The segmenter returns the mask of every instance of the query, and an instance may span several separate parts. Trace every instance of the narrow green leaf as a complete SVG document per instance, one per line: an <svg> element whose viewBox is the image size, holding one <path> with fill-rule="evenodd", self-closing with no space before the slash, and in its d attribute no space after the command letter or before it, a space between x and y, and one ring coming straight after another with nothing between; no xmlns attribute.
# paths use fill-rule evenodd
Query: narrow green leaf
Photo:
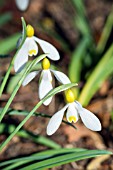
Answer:
<svg viewBox="0 0 113 170"><path fill-rule="evenodd" d="M26 38L26 33L24 33L24 34L21 45L19 47L10 64L4 78L2 83L0 87L0 97L2 94L4 89L10 74L12 68L14 64L14 61L18 53ZM10 47L8 46L13 44L12 40L12 36L9 41L4 43L3 41L2 48L3 51L2 52L4 51L4 53L7 53L7 50L12 50L9 48ZM26 24L24 20L24 18L22 18L22 24L24 32L26 29ZM16 36L18 35L20 38L20 36L18 33ZM1 47L1 42L0 45Z"/></svg>
<svg viewBox="0 0 113 170"><path fill-rule="evenodd" d="M33 154L29 156L25 156L21 158L18 158L6 161L0 163L0 167L7 166L8 164L7 170L15 168L21 165L23 165L27 163L29 163L35 160L39 161L42 160L56 156L61 155L65 155L71 153L75 152L73 153L84 151L88 149L76 148L62 148L60 149L56 149L52 150L42 151L38 153Z"/></svg>
<svg viewBox="0 0 113 170"><path fill-rule="evenodd" d="M79 102L84 106L86 106L89 102L90 100L96 92L101 86L103 82L111 75L109 74L113 73L113 45L111 45L111 46L105 54L97 65L94 70L89 77L81 93L79 98Z"/></svg>
<svg viewBox="0 0 113 170"><path fill-rule="evenodd" d="M12 19L12 13L11 12L7 12L7 13L0 15L0 28L2 26Z"/></svg>
<svg viewBox="0 0 113 170"><path fill-rule="evenodd" d="M12 93L18 82L22 76L22 75L26 68L31 62L32 61L28 61L28 63L26 63L26 65L20 73L16 74L12 77L9 79L9 82L7 86L6 92L10 94ZM42 63L39 63L37 64L31 68L31 73L32 71L41 70L42 69L41 64ZM57 70L57 68L53 65L51 63L51 69Z"/></svg>
<svg viewBox="0 0 113 170"><path fill-rule="evenodd" d="M59 147L62 147L53 141L47 138L40 135L36 135L29 131L22 129L16 134L19 136L25 138L27 138L35 142L36 143L37 143L47 146L51 148L56 149L61 148ZM5 133L10 134L14 131L16 127L15 126L10 124L11 125L1 123L0 126L0 134L1 134ZM38 126L37 127L38 129Z"/></svg>
<svg viewBox="0 0 113 170"><path fill-rule="evenodd" d="M40 170L43 169L50 168L62 165L75 161L77 161L90 158L106 154L112 154L111 152L102 150L90 150L86 151L83 151L75 153L70 153L66 155L61 156L57 156L53 158L48 159L43 161L37 162L39 163L34 163L23 168L21 168L21 170L40 169Z"/></svg>
<svg viewBox="0 0 113 170"><path fill-rule="evenodd" d="M21 73L16 74L12 77L10 79L7 86L6 92L9 94L11 94L16 86L18 82L21 78L23 73L23 71L19 72Z"/></svg>
<svg viewBox="0 0 113 170"><path fill-rule="evenodd" d="M88 37L86 36L91 36L92 37L91 31L89 26L88 23L88 22L85 17L80 17L82 16L78 14L75 19L75 24L77 28L80 32L82 35Z"/></svg>
<svg viewBox="0 0 113 170"><path fill-rule="evenodd" d="M69 77L72 82L79 82L80 80L80 75L81 71L83 64L82 66L82 61L85 56L84 55L90 42L90 39L89 38L86 38L82 39L78 46L76 48L72 55L69 67L69 72L68 70Z"/></svg>
<svg viewBox="0 0 113 170"><path fill-rule="evenodd" d="M21 34L20 33L16 33L7 38L1 41L0 42L0 54L3 54L1 55L6 54L10 52L15 49L17 40L20 38Z"/></svg>
<svg viewBox="0 0 113 170"><path fill-rule="evenodd" d="M34 66L44 58L45 58L47 54L44 54L40 56L33 60L28 66L25 70L25 71L22 75L20 80L18 82L14 90L11 95L11 96L5 106L0 115L0 122L2 120L9 107L15 96L17 92L22 84L23 81L27 75L31 70L33 66Z"/></svg>
<svg viewBox="0 0 113 170"><path fill-rule="evenodd" d="M68 84L62 85L58 87L53 90L50 91L42 100L42 102L44 102L49 98L60 92L64 91L68 89L78 85L77 83L72 83Z"/></svg>
<svg viewBox="0 0 113 170"><path fill-rule="evenodd" d="M70 80L72 81L70 82L76 82L78 83L80 81L81 77L81 73L83 66L83 60L86 54L86 52L88 48L90 41L91 41L90 38L86 37L85 39L84 37L76 48L72 55L72 57L70 63L68 72ZM79 92L79 88L73 88L73 91L75 95L76 99L77 99Z"/></svg>
<svg viewBox="0 0 113 170"><path fill-rule="evenodd" d="M52 90L38 103L33 109L25 118L16 128L12 133L0 146L0 150L2 150L7 144L14 136L21 128L36 111L43 103L45 101L49 98L55 95L55 94L68 89L73 87L74 86L78 85L75 83L70 83L68 84L62 85ZM1 117L2 119L4 115L7 111L9 107L10 103L11 102L9 102L5 109L3 111L1 115ZM15 93L14 93L12 97L16 96L15 95ZM22 82L19 82L19 86L21 83ZM17 89L16 90L17 92Z"/></svg>
<svg viewBox="0 0 113 170"><path fill-rule="evenodd" d="M77 28L83 36L88 36L92 37L91 30L86 16L86 12L84 2L83 0L78 0L80 1L76 0L72 0L72 1L75 6L77 13L76 11L75 20L75 24Z"/></svg>
<svg viewBox="0 0 113 170"><path fill-rule="evenodd" d="M26 116L30 113L28 111L24 110L16 110L9 108L6 114L11 115L15 115ZM49 114L39 113L35 112L32 116L41 117L47 118L51 118L53 116L47 115ZM64 123L74 128L75 129L77 129L74 124L68 122L64 120L62 120L63 122ZM2 112L3 108L0 108L0 114Z"/></svg>
<svg viewBox="0 0 113 170"><path fill-rule="evenodd" d="M103 30L101 36L97 45L96 51L99 53L102 53L104 50L109 37L112 29L113 27L113 7L112 10L109 15L106 22Z"/></svg>
<svg viewBox="0 0 113 170"><path fill-rule="evenodd" d="M86 11L85 12L85 7L83 1L84 0L78 0L80 1L76 0L72 0L72 1L76 8L78 13L80 13L83 17L85 15Z"/></svg>

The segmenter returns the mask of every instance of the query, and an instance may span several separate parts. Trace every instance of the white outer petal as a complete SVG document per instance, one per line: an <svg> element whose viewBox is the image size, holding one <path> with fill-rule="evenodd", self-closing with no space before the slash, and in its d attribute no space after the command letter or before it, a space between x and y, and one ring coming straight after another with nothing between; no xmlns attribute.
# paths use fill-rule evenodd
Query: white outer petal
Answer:
<svg viewBox="0 0 113 170"><path fill-rule="evenodd" d="M17 6L19 10L24 11L26 10L29 4L29 0L15 0Z"/></svg>
<svg viewBox="0 0 113 170"><path fill-rule="evenodd" d="M57 50L53 45L49 43L34 36L34 40L39 43L39 44L44 52L44 53L48 53L47 57L48 55L48 59L49 58L52 60L59 60L60 58L60 56Z"/></svg>
<svg viewBox="0 0 113 170"><path fill-rule="evenodd" d="M51 83L52 83L52 76L50 70L48 68L48 78Z"/></svg>
<svg viewBox="0 0 113 170"><path fill-rule="evenodd" d="M28 45L28 55L30 56L34 56L32 55L36 56L38 52L38 47L36 43L33 38L34 37L29 37L28 39L27 37ZM36 52L36 54L29 54L30 49L31 50L35 50Z"/></svg>
<svg viewBox="0 0 113 170"><path fill-rule="evenodd" d="M62 83L62 84L66 84L71 83L71 82L67 76L63 73L59 71L51 70L58 81Z"/></svg>
<svg viewBox="0 0 113 170"><path fill-rule="evenodd" d="M79 111L79 114L85 126L91 130L96 131L100 131L101 129L101 124L99 120L93 113L88 110L84 108L83 109Z"/></svg>
<svg viewBox="0 0 113 170"><path fill-rule="evenodd" d="M68 104L59 111L54 114L50 120L47 126L47 135L51 135L55 133L59 127L62 121L64 114L64 113L68 106Z"/></svg>
<svg viewBox="0 0 113 170"><path fill-rule="evenodd" d="M50 80L50 73L51 75L50 70L43 70L41 80L39 86L39 98L41 99L46 96L49 91L53 89L52 84ZM52 99L52 97L50 97L50 98L46 100L43 104L47 106L48 105L49 105Z"/></svg>
<svg viewBox="0 0 113 170"><path fill-rule="evenodd" d="M15 59L14 64L14 68L15 72L20 72L21 71L28 60L28 44L27 37L24 43L18 53Z"/></svg>
<svg viewBox="0 0 113 170"><path fill-rule="evenodd" d="M75 103L75 107L76 107L78 111L82 111L83 107L82 106L79 102L75 100L74 105Z"/></svg>
<svg viewBox="0 0 113 170"><path fill-rule="evenodd" d="M68 122L72 123L69 121L69 117L72 116L74 116L76 118L76 122L73 123L76 123L78 121L79 117L79 115L77 109L75 107L74 103L70 103L67 110L66 117L68 121Z"/></svg>
<svg viewBox="0 0 113 170"><path fill-rule="evenodd" d="M33 77L34 79L35 77L40 71L36 71L29 73L24 80L22 84L24 86L26 86L31 80L32 82Z"/></svg>

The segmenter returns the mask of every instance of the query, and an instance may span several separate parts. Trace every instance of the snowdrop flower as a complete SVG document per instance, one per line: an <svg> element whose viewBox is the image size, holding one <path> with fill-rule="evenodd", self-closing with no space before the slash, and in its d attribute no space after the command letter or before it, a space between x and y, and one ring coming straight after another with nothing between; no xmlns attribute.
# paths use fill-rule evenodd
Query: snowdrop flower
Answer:
<svg viewBox="0 0 113 170"><path fill-rule="evenodd" d="M42 61L42 70L40 79L39 88L39 98L41 99L46 96L46 95L49 91L53 89L52 82L52 77L51 72L53 73L56 78L60 83L65 84L71 83L68 77L63 73L59 71L57 71L50 69L50 63L49 59L45 58ZM28 84L40 71L39 69L39 71L35 71L28 74L24 80L22 84L24 86ZM47 106L48 105L49 105L52 99L52 97L50 98L43 103L43 104Z"/></svg>
<svg viewBox="0 0 113 170"><path fill-rule="evenodd" d="M53 115L48 124L47 129L47 134L50 135L54 134L56 132L60 125L62 121L64 114L67 108L66 117L67 121L71 123L74 122L75 124L78 120L80 115L82 121L87 128L94 131L100 131L101 129L101 124L99 120L93 113L82 107L80 103L77 101L75 101L75 98L73 93L69 88L66 92L66 99L68 104L59 111Z"/></svg>
<svg viewBox="0 0 113 170"><path fill-rule="evenodd" d="M47 57L53 60L59 60L60 57L58 52L56 48L51 44L34 36L34 28L30 25L28 25L27 27L26 34L27 32L27 37L24 43L18 53L16 57L14 62L14 66L15 72L17 72L21 71L27 62L28 60L28 56L34 56L32 55L36 56L38 52L38 48L37 43L40 45L44 53L48 53Z"/></svg>
<svg viewBox="0 0 113 170"><path fill-rule="evenodd" d="M24 11L28 8L29 2L29 0L15 0L17 6L19 10Z"/></svg>

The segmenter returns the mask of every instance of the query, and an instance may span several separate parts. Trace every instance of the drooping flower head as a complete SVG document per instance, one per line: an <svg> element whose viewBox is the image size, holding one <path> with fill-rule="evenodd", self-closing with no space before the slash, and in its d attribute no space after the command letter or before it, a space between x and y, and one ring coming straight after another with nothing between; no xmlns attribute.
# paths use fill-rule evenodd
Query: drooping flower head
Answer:
<svg viewBox="0 0 113 170"><path fill-rule="evenodd" d="M37 43L39 44L42 49L44 53L48 53L47 57L53 60L59 60L60 58L59 54L56 48L51 44L34 36L34 29L31 25L27 25L26 32L27 38L26 38L24 43L23 44L16 57L14 62L14 66L15 72L20 72L23 68L27 62L28 60L28 56L36 56L38 53L38 47Z"/></svg>
<svg viewBox="0 0 113 170"><path fill-rule="evenodd" d="M53 89L52 82L52 74L50 73L54 73L53 74L60 83L65 84L71 83L68 77L63 73L62 72L51 69L50 68L50 60L48 58L44 58L42 61L42 72L41 70L32 72L27 75L23 82L23 86L27 85L31 80L33 80L34 77L41 71L40 81L39 86L39 98L41 99L46 96L49 91ZM50 98L43 103L45 105L49 105L52 100L52 97Z"/></svg>
<svg viewBox="0 0 113 170"><path fill-rule="evenodd" d="M54 134L57 130L59 127L62 121L65 111L66 111L66 118L68 122L72 123L72 122L76 123L78 121L79 117L81 118L85 126L89 129L95 131L100 131L101 129L101 124L99 120L93 113L86 109L82 107L80 103L77 101L76 101L73 93L72 90L68 89L65 94L66 95L66 99L67 103L66 106L65 106L59 111L53 115L48 124L47 129L47 134L50 135Z"/></svg>

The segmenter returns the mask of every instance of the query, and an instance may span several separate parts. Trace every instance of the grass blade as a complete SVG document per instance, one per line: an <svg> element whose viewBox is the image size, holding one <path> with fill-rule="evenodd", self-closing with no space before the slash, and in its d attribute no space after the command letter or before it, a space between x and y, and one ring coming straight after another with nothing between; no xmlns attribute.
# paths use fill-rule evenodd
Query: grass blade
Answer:
<svg viewBox="0 0 113 170"><path fill-rule="evenodd" d="M59 149L55 150L57 149L52 150L42 151L38 153L33 154L29 156L25 156L21 158L18 158L6 161L0 163L0 167L7 166L9 166L4 169L8 168L6 169L9 170L10 170L17 167L21 165L23 165L27 163L29 163L35 160L39 161L42 160L53 157L59 155L64 155L69 153L85 151L87 149L77 148L61 148L63 149Z"/></svg>
<svg viewBox="0 0 113 170"><path fill-rule="evenodd" d="M97 46L96 50L98 53L102 53L104 50L109 37L112 29L113 27L113 8L112 10L108 17L106 22L102 33L98 43Z"/></svg>
<svg viewBox="0 0 113 170"><path fill-rule="evenodd" d="M80 103L84 106L88 105L88 104L90 100L96 92L101 86L103 82L107 79L108 75L109 77L111 73L113 73L113 45L111 45L111 46L102 58L89 77L80 95L79 99L78 99Z"/></svg>
<svg viewBox="0 0 113 170"><path fill-rule="evenodd" d="M16 134L19 136L23 138L27 138L35 142L36 143L38 143L54 149L57 149L61 147L61 146L56 143L53 141L47 138L40 135L36 135L29 131L22 129ZM4 123L0 124L0 134L5 133L10 134L14 131L16 127L15 126L10 124L11 125L6 124L2 124Z"/></svg>
<svg viewBox="0 0 113 170"><path fill-rule="evenodd" d="M43 161L37 162L39 163L34 163L30 165L20 169L22 170L26 170L30 169L28 170L35 169L41 169L39 170L43 169L50 168L62 165L75 161L77 161L89 158L95 157L101 155L108 154L112 154L111 152L102 150L88 150L86 151L71 153L65 155L57 156L53 158L48 159Z"/></svg>
<svg viewBox="0 0 113 170"><path fill-rule="evenodd" d="M11 12L7 12L7 13L0 15L0 28L2 26L12 19L12 13Z"/></svg>
<svg viewBox="0 0 113 170"><path fill-rule="evenodd" d="M68 84L62 85L52 90L38 103L37 104L33 109L25 118L16 128L8 138L1 144L0 149L1 151L14 136L21 128L26 122L34 113L35 111L36 113L36 111L43 103L44 102L49 98L60 92L61 92L73 87L74 86L78 85L74 83L70 83ZM6 109L5 111L7 111Z"/></svg>
<svg viewBox="0 0 113 170"><path fill-rule="evenodd" d="M20 37L22 35L19 33L14 33L16 34L12 35L9 37L1 41L0 42L0 54L3 54L1 55L5 54L4 55L6 54L10 52L15 49L16 45L16 43Z"/></svg>

